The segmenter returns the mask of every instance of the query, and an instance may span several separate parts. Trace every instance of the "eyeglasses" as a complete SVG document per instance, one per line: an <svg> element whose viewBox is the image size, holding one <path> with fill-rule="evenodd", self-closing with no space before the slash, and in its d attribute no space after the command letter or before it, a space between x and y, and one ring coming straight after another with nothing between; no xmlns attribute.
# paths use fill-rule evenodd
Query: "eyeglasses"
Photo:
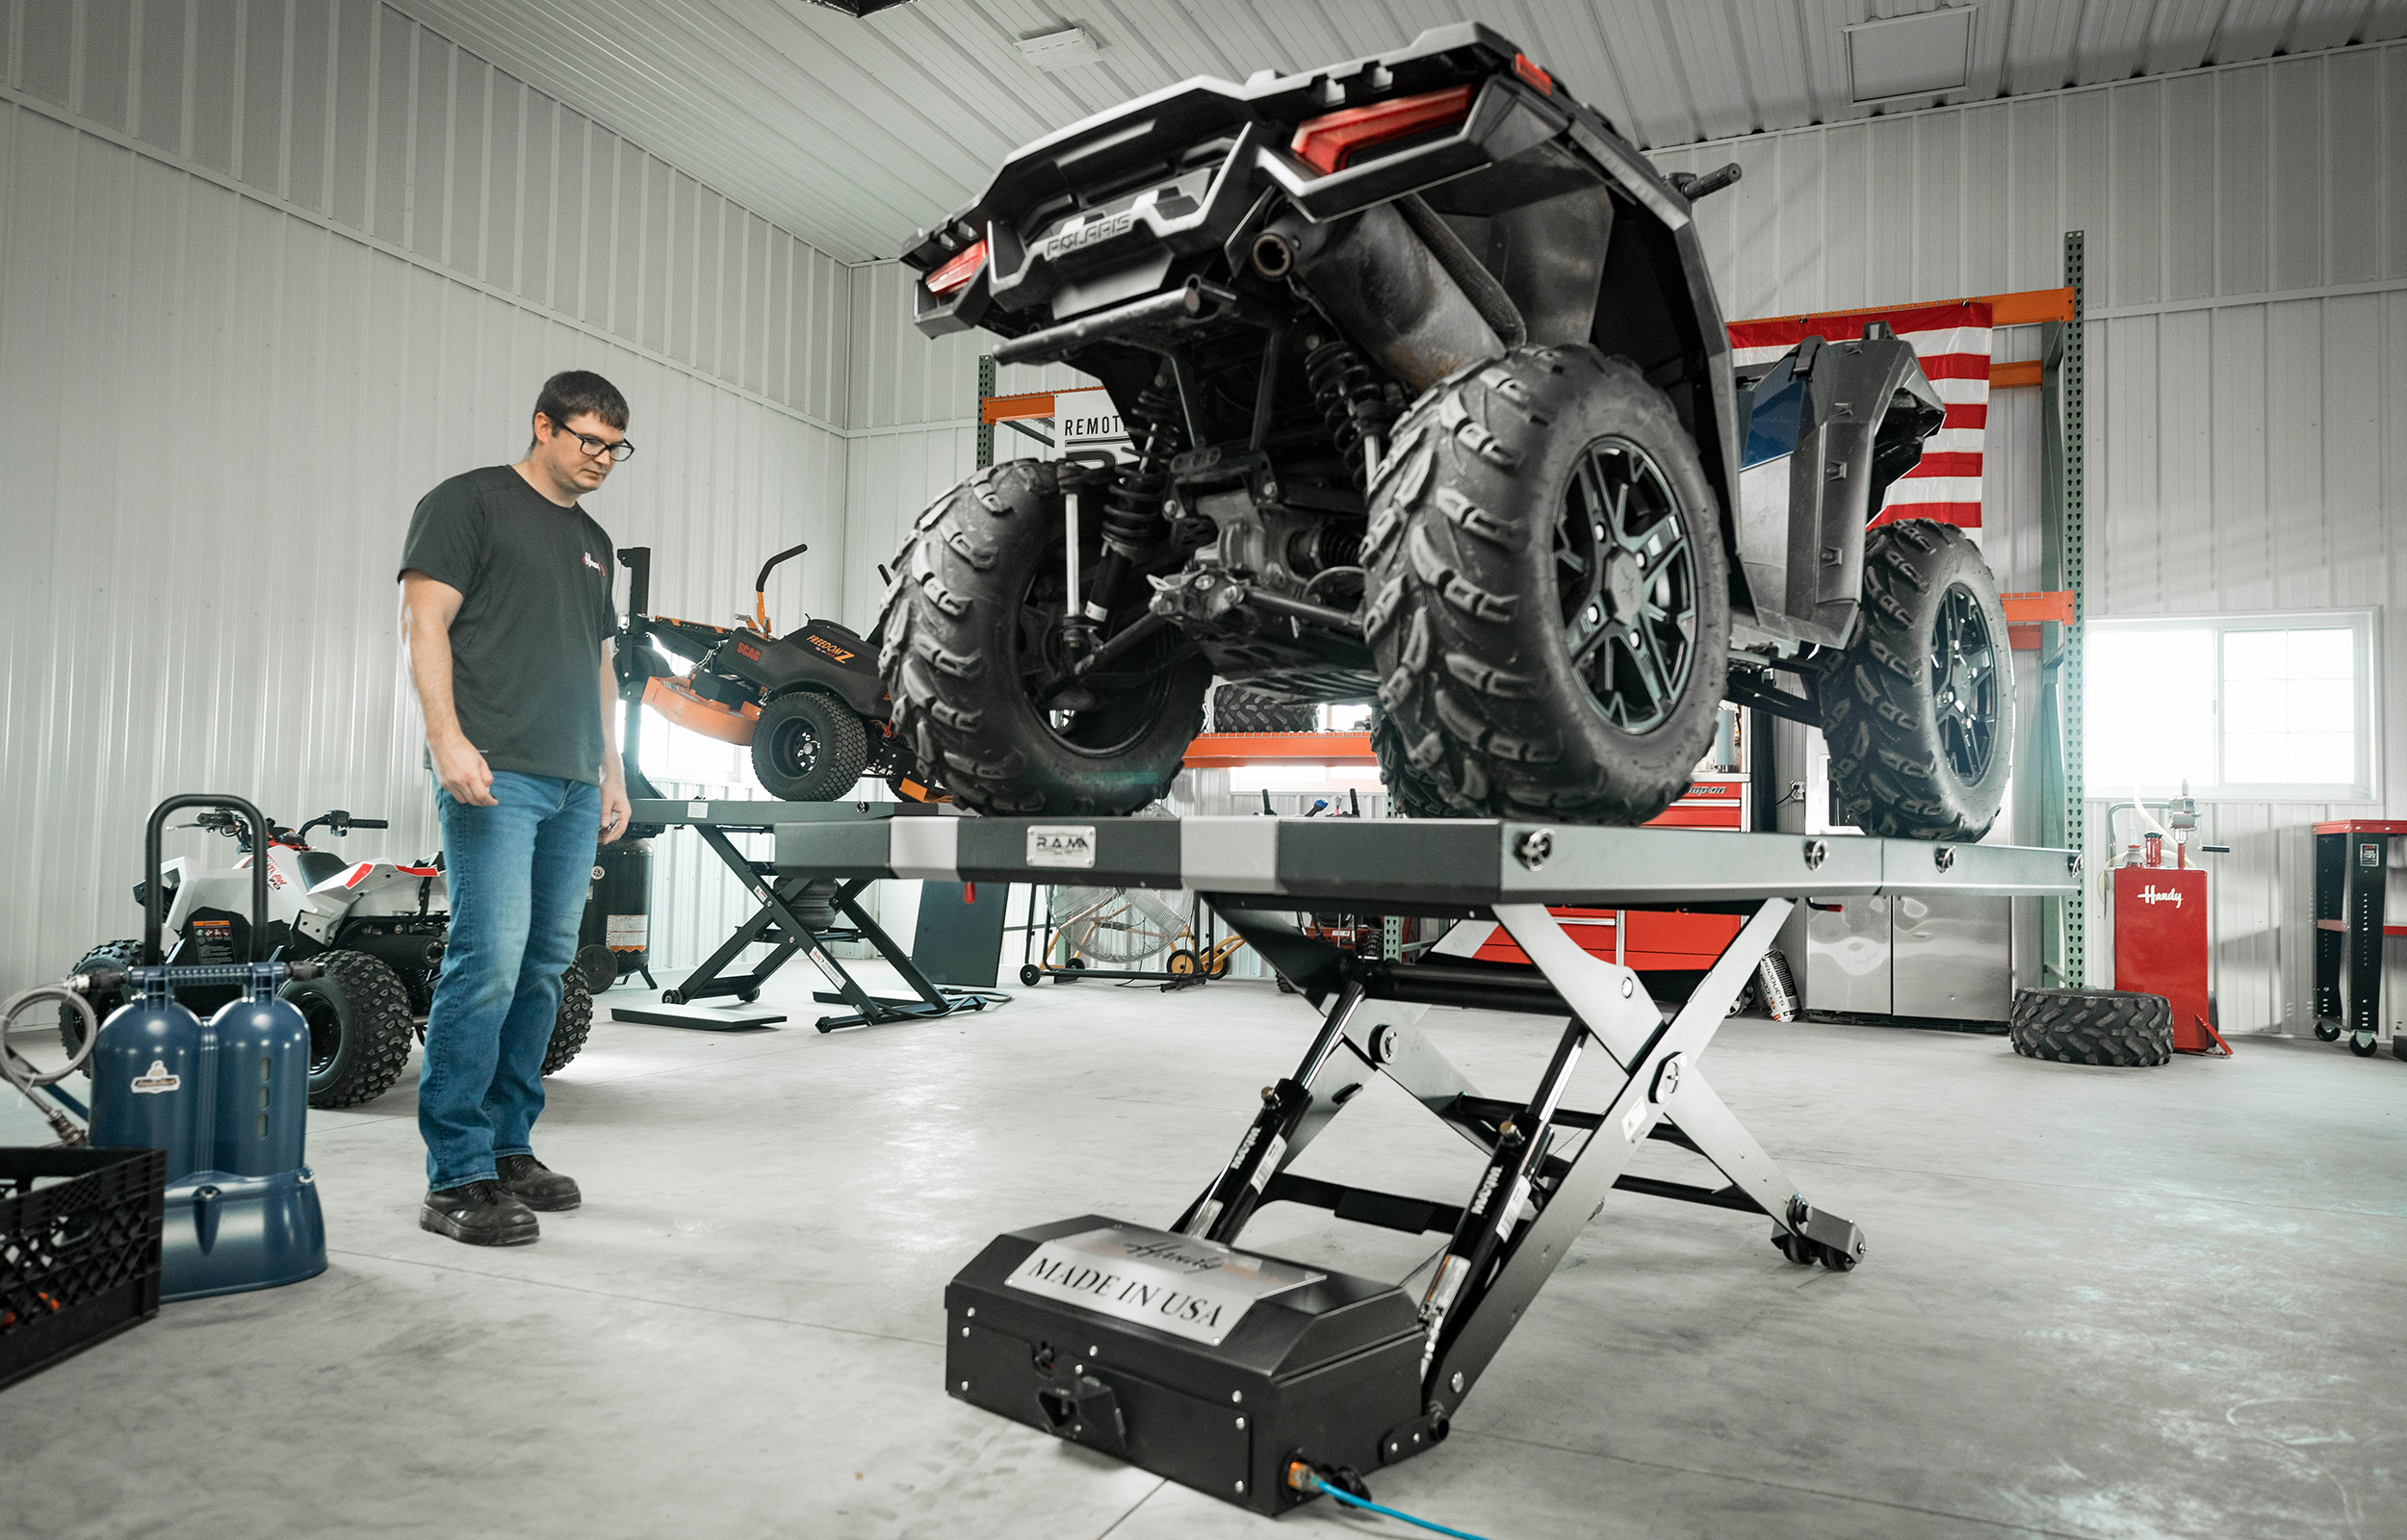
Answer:
<svg viewBox="0 0 2407 1540"><path fill-rule="evenodd" d="M627 440L609 441L556 425L554 431L566 434L579 440L583 453L589 457L602 457L606 455L614 463L623 462L634 452L633 444Z"/></svg>

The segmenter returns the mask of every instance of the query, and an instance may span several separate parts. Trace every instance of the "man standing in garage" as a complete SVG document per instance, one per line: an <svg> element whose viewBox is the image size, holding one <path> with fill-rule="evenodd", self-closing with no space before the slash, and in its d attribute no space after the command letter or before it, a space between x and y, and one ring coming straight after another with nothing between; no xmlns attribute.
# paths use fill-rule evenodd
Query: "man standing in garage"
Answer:
<svg viewBox="0 0 2407 1540"><path fill-rule="evenodd" d="M632 451L624 396L599 373L571 370L547 380L533 408L531 443L520 462L472 471L442 482L417 504L401 554L402 624L413 680L422 706L444 848L451 912L447 947L426 1031L418 1109L429 1173L421 1227L473 1245L524 1245L539 1238L536 1211L573 1210L582 1201L578 1184L534 1158L530 1134L545 1101L540 1072L575 944L595 842L616 839L631 815L615 741L615 683L607 652L615 629L610 538L580 505Z"/></svg>

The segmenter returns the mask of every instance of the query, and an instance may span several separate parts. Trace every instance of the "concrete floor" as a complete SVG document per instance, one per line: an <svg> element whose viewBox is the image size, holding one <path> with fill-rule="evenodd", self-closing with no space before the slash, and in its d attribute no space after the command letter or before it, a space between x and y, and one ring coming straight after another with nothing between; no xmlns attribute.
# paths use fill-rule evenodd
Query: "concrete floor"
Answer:
<svg viewBox="0 0 2407 1540"><path fill-rule="evenodd" d="M326 1275L285 1290L191 1303L0 1396L0 1535L375 1535L1177 1537L1270 1534L1269 1522L951 1401L941 1391L942 1286L995 1231L1092 1210L1165 1223L1230 1149L1259 1087L1288 1066L1311 1026L1302 1003L1250 984L1184 993L1048 985L983 1016L821 1038L796 968L773 999L797 1011L788 1028L730 1037L605 1023L554 1089L538 1147L588 1194L531 1248L478 1252L416 1229L422 1169L407 1084L363 1112L313 1115L310 1138L334 1251ZM1620 1194L1608 1203L1467 1403L1447 1445L1373 1481L1381 1500L1487 1536L2360 1536L2407 1534L2407 1065L2309 1041L2244 1039L2237 1060L2118 1072L2029 1063L1991 1037L1737 1020L1703 1061L1721 1092L1808 1195L1862 1224L1872 1250L1852 1275L1794 1269L1771 1249L1764 1220ZM1302 1168L1441 1196L1468 1185L1472 1152L1382 1084L1353 1104ZM1424 1025L1491 1094L1527 1087L1554 1036L1539 1019L1439 1010ZM1426 1247L1286 1206L1260 1218L1248 1243L1359 1271L1402 1275ZM1304 1534L1417 1532L1312 1506L1279 1523ZM1647 1168L1674 1173L1686 1157L1650 1146Z"/></svg>

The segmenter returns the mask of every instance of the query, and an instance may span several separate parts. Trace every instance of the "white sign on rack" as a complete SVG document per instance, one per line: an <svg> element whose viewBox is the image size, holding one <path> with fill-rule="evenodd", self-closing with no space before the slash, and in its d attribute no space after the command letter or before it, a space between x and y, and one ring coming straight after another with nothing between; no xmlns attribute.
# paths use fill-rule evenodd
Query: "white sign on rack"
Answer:
<svg viewBox="0 0 2407 1540"><path fill-rule="evenodd" d="M1123 460L1134 457L1128 430L1108 392L1100 387L1055 393L1054 424L1058 448L1064 455L1076 450L1104 450Z"/></svg>

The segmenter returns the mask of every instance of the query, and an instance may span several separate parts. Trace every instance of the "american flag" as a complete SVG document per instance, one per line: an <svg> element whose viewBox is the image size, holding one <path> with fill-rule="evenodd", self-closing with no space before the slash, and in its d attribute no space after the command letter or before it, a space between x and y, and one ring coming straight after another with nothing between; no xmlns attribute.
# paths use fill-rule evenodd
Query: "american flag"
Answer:
<svg viewBox="0 0 2407 1540"><path fill-rule="evenodd" d="M1992 309L1986 301L1964 302L1820 317L1791 317L1728 324L1734 364L1743 370L1770 365L1812 333L1833 342L1859 338L1868 322L1882 321L1913 348L1946 411L1943 425L1926 444L1921 463L1890 487L1874 525L1903 519L1930 519L1978 531L1981 525L1982 450L1990 387Z"/></svg>

